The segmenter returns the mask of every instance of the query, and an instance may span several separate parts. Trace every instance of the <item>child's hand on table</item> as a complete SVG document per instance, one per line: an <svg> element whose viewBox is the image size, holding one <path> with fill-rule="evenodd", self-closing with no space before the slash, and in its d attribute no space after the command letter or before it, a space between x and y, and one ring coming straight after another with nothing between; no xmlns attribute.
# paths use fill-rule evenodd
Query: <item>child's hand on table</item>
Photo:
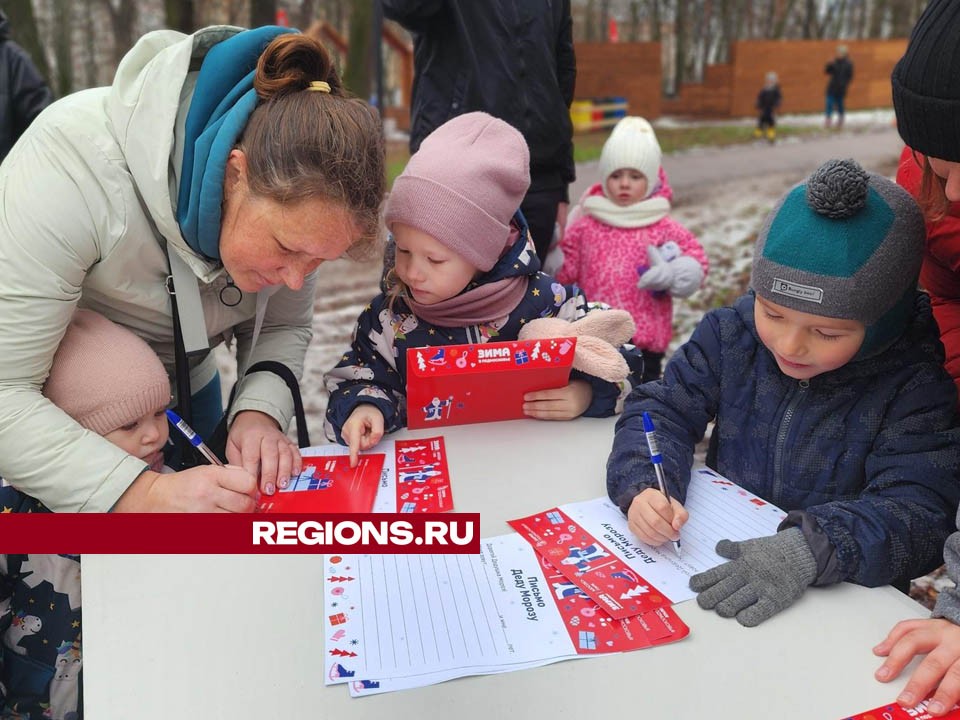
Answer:
<svg viewBox="0 0 960 720"><path fill-rule="evenodd" d="M545 420L570 420L578 417L586 411L592 401L592 389L589 383L583 380L572 380L566 387L531 392L524 395L523 412L530 417Z"/></svg>
<svg viewBox="0 0 960 720"><path fill-rule="evenodd" d="M341 430L341 436L348 446L350 453L350 467L356 467L359 461L359 452L370 449L380 441L384 433L384 417L380 410L375 406L369 403L364 403L357 406L351 413Z"/></svg>

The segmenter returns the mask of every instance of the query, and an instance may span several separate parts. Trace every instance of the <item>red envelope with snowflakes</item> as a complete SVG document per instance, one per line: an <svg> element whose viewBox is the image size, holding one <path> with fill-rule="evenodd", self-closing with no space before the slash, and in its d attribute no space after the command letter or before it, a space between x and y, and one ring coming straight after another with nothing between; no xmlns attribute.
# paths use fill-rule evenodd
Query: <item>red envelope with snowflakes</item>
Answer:
<svg viewBox="0 0 960 720"><path fill-rule="evenodd" d="M689 629L669 604L636 613L628 617L615 619L581 590L571 583L544 557L540 556L539 560L547 586L552 590L551 594L578 655L586 655L626 651L642 649L683 639L689 634Z"/></svg>
<svg viewBox="0 0 960 720"><path fill-rule="evenodd" d="M616 620L655 610L672 604L666 596L623 562L605 546L557 507L531 516L510 521L508 524L530 543L538 554L555 568L567 580L571 594L578 589L588 596Z"/></svg>
<svg viewBox="0 0 960 720"><path fill-rule="evenodd" d="M525 418L522 408L524 394L532 391L563 387L568 384L576 342L575 337L500 342L407 348L407 424L412 429Z"/></svg>

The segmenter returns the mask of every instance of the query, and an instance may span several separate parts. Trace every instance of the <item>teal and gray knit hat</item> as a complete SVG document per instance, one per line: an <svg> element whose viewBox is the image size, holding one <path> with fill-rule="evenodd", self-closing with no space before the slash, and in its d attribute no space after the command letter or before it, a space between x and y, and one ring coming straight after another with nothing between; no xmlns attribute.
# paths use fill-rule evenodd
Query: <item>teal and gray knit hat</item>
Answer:
<svg viewBox="0 0 960 720"><path fill-rule="evenodd" d="M809 314L864 322L868 331L856 359L873 355L886 348L904 332L912 316L925 236L924 222L919 208L907 192L888 179L866 171L853 160L828 160L806 180L790 190L766 218L756 241L751 286L758 295L777 304Z"/></svg>

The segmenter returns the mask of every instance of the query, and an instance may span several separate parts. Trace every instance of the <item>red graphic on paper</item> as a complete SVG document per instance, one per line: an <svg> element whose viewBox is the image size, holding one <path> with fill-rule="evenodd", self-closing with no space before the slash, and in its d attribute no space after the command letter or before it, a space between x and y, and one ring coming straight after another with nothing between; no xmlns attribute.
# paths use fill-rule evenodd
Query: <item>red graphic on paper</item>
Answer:
<svg viewBox="0 0 960 720"><path fill-rule="evenodd" d="M337 575L327 578L327 582L348 582L354 580L355 578L348 576L335 576Z"/></svg>
<svg viewBox="0 0 960 720"><path fill-rule="evenodd" d="M524 518L508 521L510 525L533 546L537 553L548 561L572 585L581 590L614 618L621 619L670 605L670 601L658 589L635 572L588 532L557 508Z"/></svg>
<svg viewBox="0 0 960 720"><path fill-rule="evenodd" d="M453 509L452 494L443 438L439 437L395 441L397 512L404 513L442 512Z"/></svg>
<svg viewBox="0 0 960 720"><path fill-rule="evenodd" d="M337 649L336 648L329 651L330 654L337 657L356 657L358 653Z"/></svg>
<svg viewBox="0 0 960 720"><path fill-rule="evenodd" d="M258 510L265 513L368 513L372 510L379 483L385 454L361 454L357 468L349 468L349 456L303 457L302 472L292 480L289 487L272 495L261 497Z"/></svg>
<svg viewBox="0 0 960 720"><path fill-rule="evenodd" d="M346 623L347 619L345 613L335 613L337 614L329 615L328 619L331 625L334 626Z"/></svg>
<svg viewBox="0 0 960 720"><path fill-rule="evenodd" d="M871 710L844 718L844 720L934 720L934 716L925 710L929 701L925 701L919 705L910 709L903 708L896 704L885 705ZM938 716L945 720L960 720L960 706L956 706L945 715Z"/></svg>
<svg viewBox="0 0 960 720"><path fill-rule="evenodd" d="M689 634L689 629L675 613L670 605L666 605L621 619L614 618L557 570L546 558L541 556L540 561L550 593L562 617L577 654L597 654L641 649L682 639Z"/></svg>
<svg viewBox="0 0 960 720"><path fill-rule="evenodd" d="M409 428L422 428L523 418L523 395L531 391L563 387L568 383L576 342L576 337L424 347L407 349L407 420Z"/></svg>

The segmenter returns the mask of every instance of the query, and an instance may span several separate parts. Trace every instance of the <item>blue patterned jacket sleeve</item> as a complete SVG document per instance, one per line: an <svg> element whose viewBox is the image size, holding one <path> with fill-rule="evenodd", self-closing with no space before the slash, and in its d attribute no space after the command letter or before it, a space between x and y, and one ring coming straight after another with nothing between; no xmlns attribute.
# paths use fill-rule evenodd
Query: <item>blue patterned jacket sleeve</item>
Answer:
<svg viewBox="0 0 960 720"><path fill-rule="evenodd" d="M667 365L662 380L643 384L635 388L624 404L623 413L617 423L612 450L607 463L607 487L609 498L625 512L636 495L643 490L657 485L642 424L642 412L649 412L655 425L669 492L683 504L691 471L695 446L704 436L707 425L716 413L719 395L719 326L715 314L709 312L701 321L687 342L678 349Z"/></svg>
<svg viewBox="0 0 960 720"><path fill-rule="evenodd" d="M385 329L382 322L383 312L387 307L386 297L381 294L360 314L351 348L342 357L339 363L323 377L330 395L325 420L325 434L329 439L345 445L341 433L342 426L360 403L374 404L384 415L384 432L395 431L404 425L405 411L405 392L404 373L397 366L398 359L391 329Z"/></svg>

